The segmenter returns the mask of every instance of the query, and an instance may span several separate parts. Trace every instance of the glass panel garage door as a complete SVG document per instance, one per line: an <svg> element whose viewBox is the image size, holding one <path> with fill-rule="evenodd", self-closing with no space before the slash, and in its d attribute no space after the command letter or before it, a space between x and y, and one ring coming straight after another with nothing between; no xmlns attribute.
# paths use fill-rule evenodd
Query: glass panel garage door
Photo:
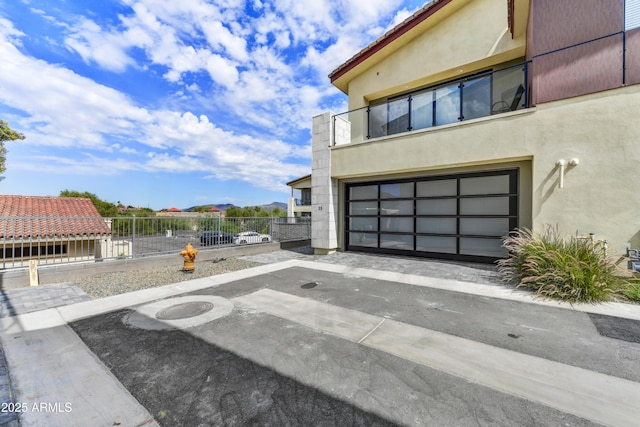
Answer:
<svg viewBox="0 0 640 427"><path fill-rule="evenodd" d="M346 234L347 249L377 252L408 254L450 259L489 261L506 256L506 251L502 246L502 238L518 226L518 170L513 170L487 172L397 181L386 181L347 185Z"/></svg>

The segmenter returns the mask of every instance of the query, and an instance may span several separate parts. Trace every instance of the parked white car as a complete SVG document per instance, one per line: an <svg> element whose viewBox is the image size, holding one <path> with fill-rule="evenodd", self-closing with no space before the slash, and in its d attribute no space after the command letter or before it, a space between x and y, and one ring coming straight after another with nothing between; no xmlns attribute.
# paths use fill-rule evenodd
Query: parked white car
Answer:
<svg viewBox="0 0 640 427"><path fill-rule="evenodd" d="M233 240L233 243L237 244L258 243L267 242L271 242L271 236L267 234L261 234L254 231L248 231L246 232L241 232L236 235Z"/></svg>

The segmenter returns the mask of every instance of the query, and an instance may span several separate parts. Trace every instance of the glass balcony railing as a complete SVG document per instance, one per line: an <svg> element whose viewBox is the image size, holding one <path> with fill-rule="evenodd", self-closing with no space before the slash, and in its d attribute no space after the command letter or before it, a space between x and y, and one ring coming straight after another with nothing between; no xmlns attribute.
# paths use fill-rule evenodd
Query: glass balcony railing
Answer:
<svg viewBox="0 0 640 427"><path fill-rule="evenodd" d="M367 108L367 138L375 138L415 130L427 128L518 110L527 107L527 62L494 71L489 71L460 79L393 98L382 104L372 105Z"/></svg>

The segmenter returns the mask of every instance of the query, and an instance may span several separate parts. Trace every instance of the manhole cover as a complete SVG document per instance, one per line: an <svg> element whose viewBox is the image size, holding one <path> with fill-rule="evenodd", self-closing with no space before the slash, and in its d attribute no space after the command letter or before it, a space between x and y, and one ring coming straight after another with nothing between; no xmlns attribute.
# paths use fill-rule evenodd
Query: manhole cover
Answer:
<svg viewBox="0 0 640 427"><path fill-rule="evenodd" d="M222 297L202 295L192 295L166 299L142 305L123 317L123 322L130 327L152 330L181 329L188 328L204 324L232 313L234 306L232 302Z"/></svg>
<svg viewBox="0 0 640 427"><path fill-rule="evenodd" d="M214 306L211 302L197 301L195 302L188 302L177 304L157 312L155 317L160 320L174 320L190 318L200 315L212 310Z"/></svg>
<svg viewBox="0 0 640 427"><path fill-rule="evenodd" d="M308 282L310 283L306 283L302 285L301 284L301 288L306 289L310 289L314 288L319 284L316 282Z"/></svg>

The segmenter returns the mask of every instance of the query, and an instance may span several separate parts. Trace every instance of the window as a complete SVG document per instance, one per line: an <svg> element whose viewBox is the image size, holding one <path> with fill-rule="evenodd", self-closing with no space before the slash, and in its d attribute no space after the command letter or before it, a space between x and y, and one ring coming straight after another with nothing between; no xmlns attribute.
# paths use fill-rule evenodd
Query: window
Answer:
<svg viewBox="0 0 640 427"><path fill-rule="evenodd" d="M426 128L433 126L433 91L429 91L425 93L420 93L412 96L411 105L411 129L414 130Z"/></svg>
<svg viewBox="0 0 640 427"><path fill-rule="evenodd" d="M491 76L484 76L464 82L463 91L462 117L466 120L487 116L491 114Z"/></svg>
<svg viewBox="0 0 640 427"><path fill-rule="evenodd" d="M303 206L310 206L311 204L311 190L310 188L306 188L301 190L301 202Z"/></svg>
<svg viewBox="0 0 640 427"><path fill-rule="evenodd" d="M435 111L436 109L435 118L436 116L435 125L437 126L456 122L461 119L460 110L460 92L459 83L447 86L435 90Z"/></svg>
<svg viewBox="0 0 640 427"><path fill-rule="evenodd" d="M3 251L3 258L12 258L35 257L42 257L58 255L63 255L67 253L67 249L66 245L59 244L57 245L27 246L4 247Z"/></svg>
<svg viewBox="0 0 640 427"><path fill-rule="evenodd" d="M374 138L437 126L518 110L527 106L527 88L526 75L527 63L522 63L494 71L487 71L443 84L387 99L387 102L371 105L367 108L367 138Z"/></svg>
<svg viewBox="0 0 640 427"><path fill-rule="evenodd" d="M640 27L640 0L625 0L625 31Z"/></svg>

